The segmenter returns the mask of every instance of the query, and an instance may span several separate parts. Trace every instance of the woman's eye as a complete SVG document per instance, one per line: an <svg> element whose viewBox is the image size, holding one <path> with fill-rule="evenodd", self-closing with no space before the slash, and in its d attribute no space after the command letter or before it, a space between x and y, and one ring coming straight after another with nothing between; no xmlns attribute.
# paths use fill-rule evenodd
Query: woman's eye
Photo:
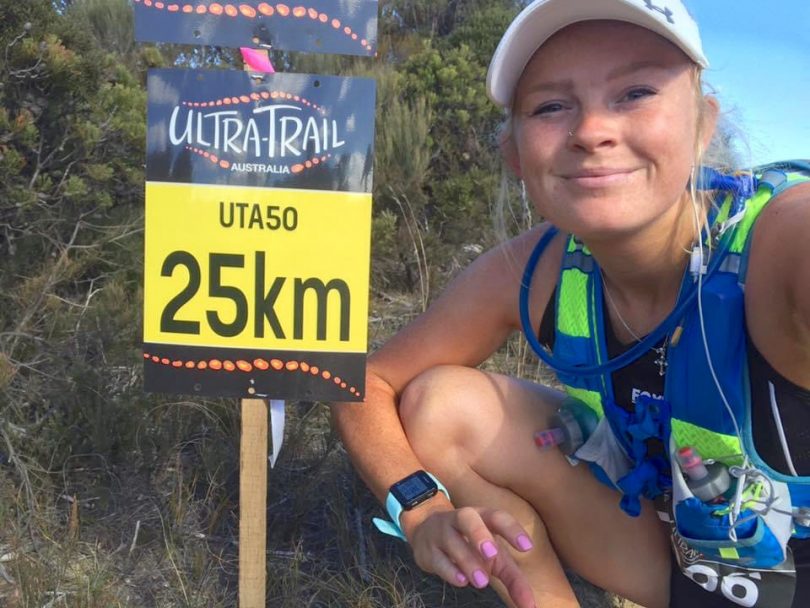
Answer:
<svg viewBox="0 0 810 608"><path fill-rule="evenodd" d="M537 107L532 113L532 115L546 115L555 113L564 109L563 104L558 102L548 102L550 103L543 104Z"/></svg>
<svg viewBox="0 0 810 608"><path fill-rule="evenodd" d="M646 97L655 95L656 93L654 90L646 87L640 87L629 90L623 97L622 101L636 101Z"/></svg>

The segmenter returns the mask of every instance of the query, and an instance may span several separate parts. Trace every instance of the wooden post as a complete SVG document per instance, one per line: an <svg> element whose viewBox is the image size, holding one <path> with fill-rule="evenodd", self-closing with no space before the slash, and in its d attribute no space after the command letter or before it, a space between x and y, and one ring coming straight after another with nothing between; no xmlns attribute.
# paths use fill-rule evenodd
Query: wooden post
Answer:
<svg viewBox="0 0 810 608"><path fill-rule="evenodd" d="M268 447L268 416L267 403L260 399L242 399L241 404L240 479L239 508L239 608L265 608L266 586L266 525L266 506ZM244 70L251 71L250 66L245 63Z"/></svg>
<svg viewBox="0 0 810 608"><path fill-rule="evenodd" d="M266 401L256 399L242 399L241 405L240 482L239 505L239 608L265 608L266 582L266 498L267 482L268 416Z"/></svg>

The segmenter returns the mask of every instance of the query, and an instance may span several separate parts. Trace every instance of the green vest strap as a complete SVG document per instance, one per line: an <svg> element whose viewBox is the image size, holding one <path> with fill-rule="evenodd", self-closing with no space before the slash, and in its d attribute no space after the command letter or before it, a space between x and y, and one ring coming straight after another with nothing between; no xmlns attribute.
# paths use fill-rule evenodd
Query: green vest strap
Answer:
<svg viewBox="0 0 810 608"><path fill-rule="evenodd" d="M589 408L595 412L600 419L604 416L604 412L601 395L599 392L574 387L565 385L565 389L567 394L571 397L579 400L586 404Z"/></svg>
<svg viewBox="0 0 810 608"><path fill-rule="evenodd" d="M671 419L671 431L677 446L692 446L699 452L704 459L710 459L722 462L728 465L741 464L742 460L742 450L739 440L736 436L718 433L676 418Z"/></svg>
<svg viewBox="0 0 810 608"><path fill-rule="evenodd" d="M570 298L575 298L577 302L587 302L589 276L575 267L562 272L560 283L560 293L565 296L559 301L562 306L558 307L557 324L558 330L567 335L574 337L590 338L591 334L588 318L588 307L566 305Z"/></svg>

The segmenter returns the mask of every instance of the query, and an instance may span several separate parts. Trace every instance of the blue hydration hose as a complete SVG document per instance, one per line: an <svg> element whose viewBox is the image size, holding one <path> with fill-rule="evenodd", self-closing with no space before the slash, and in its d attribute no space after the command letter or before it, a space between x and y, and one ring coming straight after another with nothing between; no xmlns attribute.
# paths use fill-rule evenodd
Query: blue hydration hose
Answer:
<svg viewBox="0 0 810 608"><path fill-rule="evenodd" d="M698 287L696 283L688 289L682 291L674 309L661 324L640 341L624 353L602 364L590 365L571 365L554 358L540 343L531 324L528 305L532 279L540 258L558 232L556 227L551 226L545 233L535 247L526 264L521 283L519 300L520 318L524 334L531 348L543 362L556 372L577 376L591 376L611 373L630 364L652 348L665 336L675 328L686 312L694 303L698 295ZM731 215L739 212L743 207L746 200L755 192L756 182L750 174L736 176L724 175L705 167L700 172L697 185L699 189L728 191L733 197ZM731 239L729 235L724 235L717 252L710 261L705 279L709 278L720 266L728 253Z"/></svg>

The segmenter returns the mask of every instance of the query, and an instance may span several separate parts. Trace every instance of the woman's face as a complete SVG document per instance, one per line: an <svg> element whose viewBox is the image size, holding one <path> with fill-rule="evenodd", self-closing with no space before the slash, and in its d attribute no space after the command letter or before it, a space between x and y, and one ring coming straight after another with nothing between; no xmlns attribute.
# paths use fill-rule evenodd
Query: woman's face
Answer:
<svg viewBox="0 0 810 608"><path fill-rule="evenodd" d="M513 109L513 161L540 213L561 228L582 236L606 237L634 233L677 211L676 203L684 197L695 155L700 111L693 64L677 47L650 31L630 24L612 21L595 21L573 24L554 35L535 54L523 72L516 88ZM714 125L714 103L707 108L708 123L701 138L707 143Z"/></svg>

